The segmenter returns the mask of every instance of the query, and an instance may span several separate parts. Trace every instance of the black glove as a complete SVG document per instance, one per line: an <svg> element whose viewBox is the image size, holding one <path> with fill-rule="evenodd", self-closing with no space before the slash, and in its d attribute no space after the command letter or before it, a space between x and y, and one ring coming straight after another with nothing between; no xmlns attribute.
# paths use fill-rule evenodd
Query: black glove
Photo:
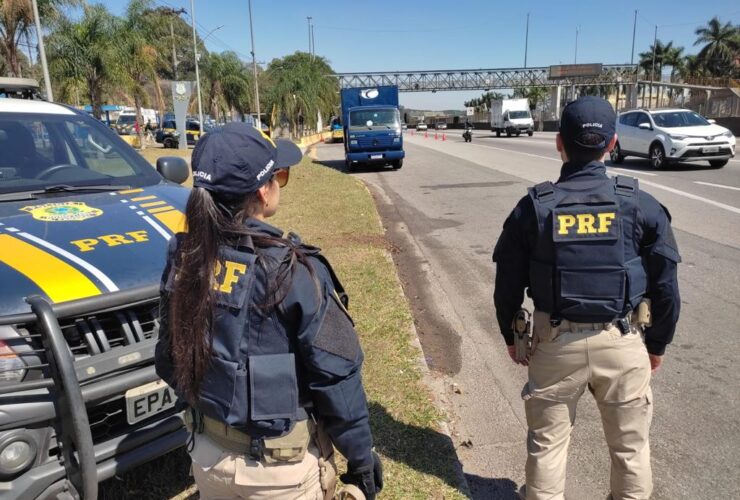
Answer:
<svg viewBox="0 0 740 500"><path fill-rule="evenodd" d="M359 467L353 470L351 469L346 473L339 476L343 483L357 486L363 493L367 500L375 500L376 496L383 488L383 470L382 463L379 456L374 452L372 452L373 464Z"/></svg>

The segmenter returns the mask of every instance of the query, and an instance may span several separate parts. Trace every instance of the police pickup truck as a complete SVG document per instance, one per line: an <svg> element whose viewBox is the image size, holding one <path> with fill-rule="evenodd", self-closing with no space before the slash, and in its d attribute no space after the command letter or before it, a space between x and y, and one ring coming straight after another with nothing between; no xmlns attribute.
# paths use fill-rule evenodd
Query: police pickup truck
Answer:
<svg viewBox="0 0 740 500"><path fill-rule="evenodd" d="M0 498L96 498L99 482L184 445L187 438L177 397L156 375L152 360L158 332L158 285L169 239L184 226L183 211L189 191L178 184L188 178L188 164L181 158L159 158L156 170L102 122L72 108L39 100L36 82L0 78L0 312Z"/></svg>

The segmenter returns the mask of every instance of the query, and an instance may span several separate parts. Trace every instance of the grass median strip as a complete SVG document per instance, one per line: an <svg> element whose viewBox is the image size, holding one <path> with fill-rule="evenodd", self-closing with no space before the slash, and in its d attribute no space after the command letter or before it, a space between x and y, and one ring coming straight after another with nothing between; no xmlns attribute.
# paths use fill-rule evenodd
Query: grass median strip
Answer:
<svg viewBox="0 0 740 500"><path fill-rule="evenodd" d="M451 441L441 432L440 421L444 418L433 402L433 396L422 381L423 373L419 363L420 353L414 345L411 312L403 295L371 195L359 180L312 162L308 158L292 169L290 182L281 192L281 209L271 223L286 230L296 231L306 243L321 247L335 268L350 296L350 310L361 338L366 358L363 373L368 396L376 448L383 458L385 467L385 488L380 497L390 499L465 498L457 476L457 460ZM189 462L184 452L178 451L151 464L130 472L118 480L108 481L101 486L101 499L136 495L149 498L189 498L194 490L187 478ZM148 152L147 157L152 162L153 154Z"/></svg>

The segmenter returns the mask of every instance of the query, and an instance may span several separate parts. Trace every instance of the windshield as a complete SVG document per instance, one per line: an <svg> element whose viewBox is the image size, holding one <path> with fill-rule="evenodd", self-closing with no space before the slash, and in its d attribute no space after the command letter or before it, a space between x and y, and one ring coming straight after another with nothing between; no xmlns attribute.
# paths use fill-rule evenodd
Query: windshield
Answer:
<svg viewBox="0 0 740 500"><path fill-rule="evenodd" d="M0 193L42 190L47 187L63 184L71 186L102 185L140 186L158 183L161 179L142 157L118 138L116 134L95 119L80 115L55 115L11 113L0 113Z"/></svg>
<svg viewBox="0 0 740 500"><path fill-rule="evenodd" d="M530 114L529 111L524 110L526 111L510 111L508 116L512 119L517 119L530 118Z"/></svg>
<svg viewBox="0 0 740 500"><path fill-rule="evenodd" d="M117 124L120 125L129 125L134 124L135 120L135 115L121 115L118 117Z"/></svg>
<svg viewBox="0 0 740 500"><path fill-rule="evenodd" d="M400 117L398 109L374 109L350 111L350 128L354 128L375 129L379 128L386 129L400 128Z"/></svg>
<svg viewBox="0 0 740 500"><path fill-rule="evenodd" d="M653 114L653 119L657 126L667 128L681 127L698 126L705 126L710 124L704 117L693 111L677 111L675 112L666 112Z"/></svg>

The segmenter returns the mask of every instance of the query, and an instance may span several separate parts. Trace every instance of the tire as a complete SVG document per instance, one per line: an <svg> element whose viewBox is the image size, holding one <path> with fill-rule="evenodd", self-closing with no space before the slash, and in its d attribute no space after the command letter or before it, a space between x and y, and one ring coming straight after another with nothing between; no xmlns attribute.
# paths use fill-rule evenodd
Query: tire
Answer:
<svg viewBox="0 0 740 500"><path fill-rule="evenodd" d="M403 159L398 159L400 160L395 160L392 162L392 166L394 170L397 170L402 168L403 164Z"/></svg>
<svg viewBox="0 0 740 500"><path fill-rule="evenodd" d="M624 162L625 156L621 155L621 149L619 144L618 141L615 145L614 149L610 152L610 158L613 164L620 164Z"/></svg>
<svg viewBox="0 0 740 500"><path fill-rule="evenodd" d="M725 159L727 160L709 160L709 163L712 168L721 168L723 167L728 163L729 159Z"/></svg>
<svg viewBox="0 0 740 500"><path fill-rule="evenodd" d="M649 153L649 159L652 167L657 170L666 166L667 162L665 155L665 151L663 147L660 143L656 142L651 145Z"/></svg>
<svg viewBox="0 0 740 500"><path fill-rule="evenodd" d="M169 148L173 149L177 148L177 142L174 138L168 137L163 140L163 147L165 148Z"/></svg>
<svg viewBox="0 0 740 500"><path fill-rule="evenodd" d="M345 159L345 168L347 172L353 172L355 169L353 162L347 159Z"/></svg>
<svg viewBox="0 0 740 500"><path fill-rule="evenodd" d="M512 134L511 130L507 129L506 132L506 136L511 138Z"/></svg>
<svg viewBox="0 0 740 500"><path fill-rule="evenodd" d="M533 131L528 131L527 134L530 137L534 136L533 135Z"/></svg>
<svg viewBox="0 0 740 500"><path fill-rule="evenodd" d="M501 131L497 129L496 132L496 136L497 138L501 136Z"/></svg>

